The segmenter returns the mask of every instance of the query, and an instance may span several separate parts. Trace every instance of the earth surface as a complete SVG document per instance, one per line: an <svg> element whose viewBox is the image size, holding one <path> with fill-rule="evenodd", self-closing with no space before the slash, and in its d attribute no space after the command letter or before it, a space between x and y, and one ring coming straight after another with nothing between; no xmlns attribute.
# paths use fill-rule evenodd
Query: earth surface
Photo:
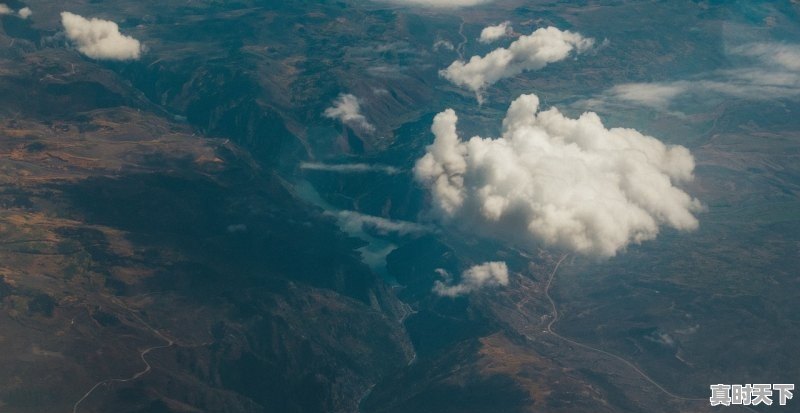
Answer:
<svg viewBox="0 0 800 413"><path fill-rule="evenodd" d="M0 13L0 411L12 413L71 412L381 413L468 412L709 412L710 383L798 383L800 367L800 5L793 1L489 1L466 7L430 7L416 1L124 0L11 1L5 3L12 12L28 6L31 16ZM629 245L613 257L588 256L545 244L524 247L434 218L429 194L414 176L414 165L434 139L430 129L434 116L449 107L457 111L461 136L498 136L509 102L528 92L571 117L595 111L607 127L633 128L669 144L687 147L695 159L694 179L683 188L702 203L697 230L686 232L663 227L655 239ZM439 72L456 60L482 55L548 25L596 39L592 51L502 79L485 90L480 105L474 93L447 81ZM61 12L116 22L121 33L141 41L143 52L137 60L91 59L64 33ZM452 297L434 292L443 271L457 275L477 264L501 260L509 266L507 284ZM358 97L360 112L371 128L324 115L342 93ZM621 94L618 85L665 84L670 94L643 99ZM477 41L483 28L506 21L514 29L494 45ZM730 411L768 411L777 407L728 407Z"/></svg>

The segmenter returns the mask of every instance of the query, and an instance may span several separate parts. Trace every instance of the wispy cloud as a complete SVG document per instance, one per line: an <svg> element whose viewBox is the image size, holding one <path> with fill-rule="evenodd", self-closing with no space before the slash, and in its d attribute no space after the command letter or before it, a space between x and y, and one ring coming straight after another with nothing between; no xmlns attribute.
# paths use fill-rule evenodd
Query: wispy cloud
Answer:
<svg viewBox="0 0 800 413"><path fill-rule="evenodd" d="M686 92L691 86L690 82L680 81L682 82L658 83L631 83L618 85L610 89L608 93L616 99L638 103L643 105L661 109L667 108L672 100L679 95Z"/></svg>
<svg viewBox="0 0 800 413"><path fill-rule="evenodd" d="M733 47L731 53L743 56L747 56L755 58L766 64L774 64L786 70L800 71L800 46L796 45L765 42L751 43L739 46Z"/></svg>
<svg viewBox="0 0 800 413"><path fill-rule="evenodd" d="M366 215L355 211L339 210L341 211L329 212L338 218L343 230L349 233L357 233L371 230L381 235L387 235L392 234L405 236L406 235L415 235L430 232L430 228L423 225L412 222L388 219L370 215Z"/></svg>
<svg viewBox="0 0 800 413"><path fill-rule="evenodd" d="M731 56L739 59L744 58L746 62L731 68L701 74L689 79L644 83L628 83L615 86L607 90L600 96L582 101L577 105L600 107L613 102L632 103L664 111L672 111L674 102L683 96L719 95L748 100L765 100L800 96L800 45L773 43L750 43L730 48L729 52Z"/></svg>
<svg viewBox="0 0 800 413"><path fill-rule="evenodd" d="M379 0L381 1L414 6L449 9L474 6L491 2L492 0Z"/></svg>
<svg viewBox="0 0 800 413"><path fill-rule="evenodd" d="M356 163L348 164L331 164L308 162L304 162L300 164L300 169L348 173L354 173L377 172L392 175L400 173L400 169L392 166L375 164Z"/></svg>
<svg viewBox="0 0 800 413"><path fill-rule="evenodd" d="M434 51L438 51L441 49L445 49L451 51L455 51L455 47L451 41L441 39L436 41L433 45L433 49Z"/></svg>

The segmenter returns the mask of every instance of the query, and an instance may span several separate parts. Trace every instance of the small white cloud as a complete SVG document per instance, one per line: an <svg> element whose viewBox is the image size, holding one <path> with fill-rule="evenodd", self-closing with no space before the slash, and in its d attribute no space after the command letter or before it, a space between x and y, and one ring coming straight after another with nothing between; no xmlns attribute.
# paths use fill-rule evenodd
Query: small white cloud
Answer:
<svg viewBox="0 0 800 413"><path fill-rule="evenodd" d="M491 43L502 38L510 35L513 30L510 21L506 21L497 25L485 27L481 32L479 39L480 42L486 44Z"/></svg>
<svg viewBox="0 0 800 413"><path fill-rule="evenodd" d="M78 51L90 58L101 60L113 60L122 61L139 59L143 50L141 43L133 37L122 35L119 31L118 25L114 22L95 18L87 19L79 15L68 12L61 12L62 22L67 38L76 44Z"/></svg>
<svg viewBox="0 0 800 413"><path fill-rule="evenodd" d="M378 172L393 175L400 173L400 169L392 166L384 165L358 163L352 164L329 164L309 162L304 162L300 164L300 169L347 173Z"/></svg>
<svg viewBox="0 0 800 413"><path fill-rule="evenodd" d="M520 37L507 48L498 48L484 56L474 56L467 62L460 60L455 61L447 68L439 72L443 77L455 84L475 92L477 97L481 100L481 92L487 87L502 79L517 75L525 71L538 70L551 63L566 59L574 52L579 54L591 49L594 44L594 39L584 37L578 33L560 30L554 27L539 28L530 35Z"/></svg>
<svg viewBox="0 0 800 413"><path fill-rule="evenodd" d="M415 176L430 192L434 209L439 218L485 235L523 246L543 245L563 248L581 254L610 257L629 245L656 238L661 224L681 230L694 230L699 223L692 213L702 208L701 203L674 185L693 179L694 159L686 147L665 145L657 139L626 128L607 129L595 113L587 112L576 119L568 118L554 108L539 111L539 99L534 95L523 95L512 103L503 122L503 135L496 139L477 137L462 142L457 133L455 112L449 109L436 116L431 129L436 139L415 166Z"/></svg>
<svg viewBox="0 0 800 413"><path fill-rule="evenodd" d="M452 278L445 270L437 269L437 273L445 279L445 281L435 281L433 291L440 296L454 297L467 294L482 288L508 285L509 279L507 266L505 262L488 262L486 263L474 266L463 272L459 283L452 285Z"/></svg>
<svg viewBox="0 0 800 413"><path fill-rule="evenodd" d="M28 18L33 14L32 10L28 7L24 7L18 11L18 15L23 19L27 19Z"/></svg>
<svg viewBox="0 0 800 413"><path fill-rule="evenodd" d="M357 129L362 132L366 132L370 133L375 131L375 127L367 121L366 117L361 112L360 102L358 98L351 94L340 94L334 102L332 106L326 109L323 114L327 117L332 119L336 119L347 125Z"/></svg>
<svg viewBox="0 0 800 413"><path fill-rule="evenodd" d="M13 10L3 3L0 3L0 15L6 15L13 14Z"/></svg>

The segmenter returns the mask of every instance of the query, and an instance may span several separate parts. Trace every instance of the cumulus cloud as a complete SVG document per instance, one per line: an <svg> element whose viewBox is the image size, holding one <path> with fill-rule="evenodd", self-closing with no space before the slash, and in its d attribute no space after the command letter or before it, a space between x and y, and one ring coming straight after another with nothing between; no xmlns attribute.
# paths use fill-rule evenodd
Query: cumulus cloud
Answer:
<svg viewBox="0 0 800 413"><path fill-rule="evenodd" d="M0 15L6 15L13 14L13 10L3 3L0 3Z"/></svg>
<svg viewBox="0 0 800 413"><path fill-rule="evenodd" d="M33 14L32 10L28 7L24 7L18 11L18 15L23 19L27 19L28 18Z"/></svg>
<svg viewBox="0 0 800 413"><path fill-rule="evenodd" d="M594 39L584 37L578 33L560 30L554 27L539 28L530 35L520 37L507 48L498 48L484 56L472 56L468 62L461 60L456 60L447 68L439 72L443 77L455 84L475 92L480 101L481 91L502 79L517 75L525 71L538 70L551 63L564 60L574 52L578 54L588 51L594 44Z"/></svg>
<svg viewBox="0 0 800 413"><path fill-rule="evenodd" d="M479 40L482 43L488 44L507 36L510 35L513 29L512 29L510 21L506 21L497 25L485 27L481 32Z"/></svg>
<svg viewBox="0 0 800 413"><path fill-rule="evenodd" d="M347 125L356 129L362 132L366 132L370 133L375 131L375 127L367 121L366 117L361 112L360 102L358 98L351 94L340 94L334 102L332 106L326 109L323 114L327 117L332 119L336 119Z"/></svg>
<svg viewBox="0 0 800 413"><path fill-rule="evenodd" d="M118 25L114 22L95 18L87 19L79 15L68 12L61 12L61 19L68 39L75 43L80 52L90 58L100 60L115 60L119 61L139 59L143 50L140 42L135 38L121 34Z"/></svg>
<svg viewBox="0 0 800 413"><path fill-rule="evenodd" d="M460 224L485 235L522 245L546 245L594 256L613 256L628 245L655 238L662 224L681 230L694 230L699 223L692 213L702 208L700 203L675 185L693 179L694 158L683 146L668 146L653 137L644 135L633 129L619 128L607 129L595 113L588 112L575 119L565 117L557 108L539 111L539 99L534 95L523 95L512 103L503 122L502 136L496 139L476 137L464 142L458 137L456 113L450 109L436 115L431 129L436 139L415 166L415 178L429 190L435 212L444 221Z"/></svg>
<svg viewBox="0 0 800 413"><path fill-rule="evenodd" d="M382 0L398 4L436 8L456 8L474 6L487 3L493 0Z"/></svg>
<svg viewBox="0 0 800 413"><path fill-rule="evenodd" d="M509 280L507 266L505 262L489 262L474 266L463 272L460 280L457 284L453 284L452 276L443 269L436 269L437 272L445 281L435 281L433 291L440 296L454 297L467 294L482 288L489 287L504 286L508 285Z"/></svg>
<svg viewBox="0 0 800 413"><path fill-rule="evenodd" d="M392 166L360 163L348 164L329 164L310 162L304 162L300 164L300 169L347 173L378 172L393 175L400 173L400 169Z"/></svg>

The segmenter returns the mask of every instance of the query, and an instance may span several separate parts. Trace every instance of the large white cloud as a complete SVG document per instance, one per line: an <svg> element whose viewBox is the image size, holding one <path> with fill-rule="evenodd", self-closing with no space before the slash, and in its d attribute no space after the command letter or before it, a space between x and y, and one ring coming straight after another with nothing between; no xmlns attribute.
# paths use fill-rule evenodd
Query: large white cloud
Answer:
<svg viewBox="0 0 800 413"><path fill-rule="evenodd" d="M0 3L0 15L8 15L13 13L13 10L3 3Z"/></svg>
<svg viewBox="0 0 800 413"><path fill-rule="evenodd" d="M326 109L323 114L327 117L333 119L337 119L343 123L360 131L369 133L374 132L375 128L366 118L361 112L360 101L357 97L351 94L340 94L334 102L332 106Z"/></svg>
<svg viewBox="0 0 800 413"><path fill-rule="evenodd" d="M101 60L135 60L139 59L143 50L140 42L135 38L121 34L118 25L114 22L95 18L87 19L79 15L68 12L61 12L62 22L67 38L74 42L81 53L91 58Z"/></svg>
<svg viewBox="0 0 800 413"><path fill-rule="evenodd" d="M18 15L23 19L27 19L28 18L33 14L32 10L28 7L24 7L18 11Z"/></svg>
<svg viewBox="0 0 800 413"><path fill-rule="evenodd" d="M507 48L498 48L484 56L472 56L468 62L460 60L455 61L447 68L441 71L441 75L456 85L472 90L481 100L481 91L502 79L520 74L525 71L540 69L551 63L563 60L570 56L573 52L582 53L590 49L594 44L594 39L584 37L578 33L560 30L554 27L539 28L530 35L522 36L515 41Z"/></svg>
<svg viewBox="0 0 800 413"><path fill-rule="evenodd" d="M507 36L513 31L510 21L506 21L496 25L486 27L480 32L479 42L488 44Z"/></svg>
<svg viewBox="0 0 800 413"><path fill-rule="evenodd" d="M675 185L693 179L694 158L683 146L670 146L632 129L618 128L607 129L595 113L588 112L575 119L566 117L555 108L539 112L539 99L534 95L523 95L512 103L504 120L502 136L496 139L477 137L462 142L456 130L457 116L450 108L435 117L432 127L435 140L415 166L415 176L429 191L437 215L445 221L460 224L480 233L518 244L553 246L588 255L613 256L632 242L636 243L655 238L662 224L681 230L694 230L699 223L692 213L701 209L701 204Z"/></svg>
<svg viewBox="0 0 800 413"><path fill-rule="evenodd" d="M505 262L488 262L486 263L474 266L463 272L460 280L457 284L453 284L452 276L443 269L437 269L437 273L444 278L444 281L435 281L433 291L440 296L454 297L467 294L482 288L508 285L509 280L507 266Z"/></svg>

